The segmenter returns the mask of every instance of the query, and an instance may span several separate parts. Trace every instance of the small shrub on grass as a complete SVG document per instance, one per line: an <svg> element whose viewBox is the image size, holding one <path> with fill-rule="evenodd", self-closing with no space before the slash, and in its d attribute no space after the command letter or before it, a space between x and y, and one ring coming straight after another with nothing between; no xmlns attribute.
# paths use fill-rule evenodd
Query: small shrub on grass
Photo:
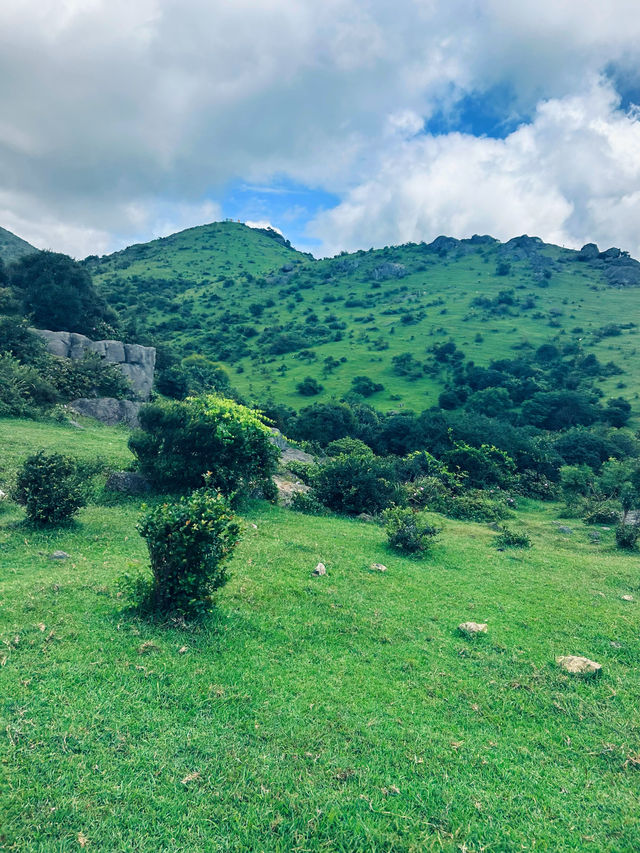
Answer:
<svg viewBox="0 0 640 853"><path fill-rule="evenodd" d="M501 496L492 497L486 492L482 490L470 490L460 495L447 496L439 500L435 500L430 504L430 509L444 514L448 517L459 520L469 520L479 522L489 522L502 520L513 515L508 506L508 499Z"/></svg>
<svg viewBox="0 0 640 853"><path fill-rule="evenodd" d="M616 543L617 547L623 550L636 550L638 540L640 537L640 526L633 524L622 523L617 525L615 532Z"/></svg>
<svg viewBox="0 0 640 853"><path fill-rule="evenodd" d="M528 548L532 546L531 538L526 533L515 531L503 526L500 530L499 535L495 537L494 543L496 547L503 548Z"/></svg>
<svg viewBox="0 0 640 853"><path fill-rule="evenodd" d="M329 514L327 508L311 494L304 492L294 492L291 498L290 507L294 510L306 514L320 516Z"/></svg>
<svg viewBox="0 0 640 853"><path fill-rule="evenodd" d="M396 550L406 554L415 554L424 553L430 547L435 536L439 533L439 529L429 524L416 512L409 508L394 507L386 510L383 514L386 524L386 529L389 545Z"/></svg>
<svg viewBox="0 0 640 853"><path fill-rule="evenodd" d="M74 458L56 453L48 454L43 449L27 458L18 471L14 495L16 502L25 507L28 520L36 526L44 526L60 524L70 520L86 502L84 469L82 471Z"/></svg>
<svg viewBox="0 0 640 853"><path fill-rule="evenodd" d="M137 525L138 532L147 541L153 577L148 583L137 581L131 588L141 609L166 614L175 614L185 617L200 617L211 609L213 592L228 581L225 563L238 542L240 530L226 500L219 494L206 487L195 492L176 503L166 503L159 505L142 516Z"/></svg>

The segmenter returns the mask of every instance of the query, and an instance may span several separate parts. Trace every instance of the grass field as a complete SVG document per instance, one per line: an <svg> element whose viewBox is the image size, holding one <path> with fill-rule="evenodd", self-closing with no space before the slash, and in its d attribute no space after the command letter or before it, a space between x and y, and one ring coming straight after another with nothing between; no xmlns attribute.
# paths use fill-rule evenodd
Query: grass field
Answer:
<svg viewBox="0 0 640 853"><path fill-rule="evenodd" d="M573 535L557 532L558 506L523 501L515 525L526 529L535 544L530 550L497 552L488 526L437 519L444 532L430 554L418 561L389 553L382 528L358 521L303 516L259 502L245 509L246 535L231 562L233 579L220 593L217 612L202 626L165 627L130 615L117 592L117 576L146 567L145 545L135 532L138 501L86 507L72 527L46 533L24 527L17 507L0 514L0 667L2 731L0 849L11 851L353 851L634 851L640 846L640 809L637 795L640 766L640 642L636 602L622 601L623 594L640 598L637 557L615 552L611 531L599 529L600 544L593 543L590 529L570 521ZM0 439L13 466L21 456L12 439L20 434L23 453L42 445L64 447L74 441L72 428L1 420ZM127 457L124 432L102 428L82 433L82 443L122 466ZM554 664L557 654L582 654L601 662L605 673L594 682L570 678ZM464 620L487 621L489 635L470 642L455 627ZM319 559L327 565L326 577L310 576ZM68 552L70 559L56 562L48 556L57 548ZM386 564L386 574L370 572L372 561Z"/></svg>

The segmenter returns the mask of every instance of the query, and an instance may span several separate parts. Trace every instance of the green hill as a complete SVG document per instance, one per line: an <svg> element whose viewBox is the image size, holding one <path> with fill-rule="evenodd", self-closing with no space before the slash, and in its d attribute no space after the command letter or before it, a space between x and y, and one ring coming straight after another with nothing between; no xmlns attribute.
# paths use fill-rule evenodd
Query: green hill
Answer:
<svg viewBox="0 0 640 853"><path fill-rule="evenodd" d="M0 227L0 259L6 264L16 261L24 256L38 251L35 247L6 229Z"/></svg>
<svg viewBox="0 0 640 853"><path fill-rule="evenodd" d="M484 235L461 241L441 236L429 244L409 244L315 260L292 249L279 235L228 222L195 228L103 258L86 259L97 284L120 313L135 322L137 331L171 344L183 355L202 353L229 366L233 384L251 401L276 400L298 408L311 402L295 388L308 375L324 387L312 400L338 399L350 391L354 377L366 376L385 387L368 398L379 409L406 407L421 409L434 403L448 380L450 371L434 357L434 346L453 340L466 361L485 366L495 359L511 358L546 343L567 344L591 352L603 363L614 361L623 371L598 378L604 396L638 397L640 365L635 319L640 293L640 265L624 252L587 247L580 253L524 236L503 243Z"/></svg>

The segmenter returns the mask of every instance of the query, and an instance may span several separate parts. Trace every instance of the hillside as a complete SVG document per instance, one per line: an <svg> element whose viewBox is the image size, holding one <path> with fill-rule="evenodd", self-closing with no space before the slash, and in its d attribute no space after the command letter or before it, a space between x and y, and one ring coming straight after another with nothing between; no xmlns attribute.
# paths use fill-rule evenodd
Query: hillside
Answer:
<svg viewBox="0 0 640 853"><path fill-rule="evenodd" d="M35 247L6 229L0 227L0 259L6 264L10 263L19 259L24 256L38 251Z"/></svg>
<svg viewBox="0 0 640 853"><path fill-rule="evenodd" d="M232 382L249 400L262 402L269 397L297 408L311 401L296 391L296 385L309 375L325 387L313 400L338 399L350 390L353 377L366 376L385 387L368 398L379 409L406 407L421 409L434 403L447 381L447 373L433 363L432 347L453 340L466 359L481 365L532 350L545 343L571 343L594 354L601 362L615 362L625 374L599 378L604 396L618 396L622 387L632 402L640 393L640 359L634 322L640 298L640 264L618 250L600 252L592 245L581 253L544 243L537 238L521 237L503 243L486 236L463 240L441 237L429 244L408 244L314 260L259 232L237 223L215 223L87 262L99 287L122 314L135 320L138 331L175 346L181 354L202 353L229 366ZM392 359L412 355L412 370L402 371Z"/></svg>
<svg viewBox="0 0 640 853"><path fill-rule="evenodd" d="M0 695L3 818L1 848L8 850L192 851L311 850L478 851L482 850L627 851L638 849L638 765L639 641L636 610L638 593L637 558L614 550L613 531L573 522L570 536L559 525L557 504L521 501L518 526L533 538L531 550L499 552L489 526L436 517L443 536L430 555L418 561L389 551L382 527L354 519L308 517L259 501L244 509L245 535L231 563L232 581L220 593L216 613L203 625L147 621L127 610L118 590L118 577L148 565L144 542L134 531L141 500L97 496L74 524L44 531L24 526L18 506L0 507L0 568L3 572ZM0 481L29 453L40 447L102 456L115 467L131 461L124 431L82 423L86 428L0 419L0 442L6 450ZM553 661L564 653L587 655L603 664L603 677L594 681L566 676ZM455 628L467 619L488 622L489 634L470 641ZM313 578L310 572L319 559L327 562L327 577ZM370 571L372 561L386 564L386 573ZM49 558L58 549L70 555L63 561Z"/></svg>

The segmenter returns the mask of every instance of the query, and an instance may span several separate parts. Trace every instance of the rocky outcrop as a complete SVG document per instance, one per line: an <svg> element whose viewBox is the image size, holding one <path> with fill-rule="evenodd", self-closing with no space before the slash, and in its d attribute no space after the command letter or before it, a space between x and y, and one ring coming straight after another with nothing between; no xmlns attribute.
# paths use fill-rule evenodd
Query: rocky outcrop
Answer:
<svg viewBox="0 0 640 853"><path fill-rule="evenodd" d="M136 398L145 401L149 399L153 383L156 354L156 348L124 343L114 340L94 341L83 335L76 333L62 331L34 330L46 341L49 351L54 355L75 360L81 359L85 352L95 352L107 362L117 365L131 384Z"/></svg>
<svg viewBox="0 0 640 853"><path fill-rule="evenodd" d="M116 425L122 423L132 428L137 428L139 424L138 416L142 403L112 398L80 398L70 403L68 407L78 414L96 419L108 425Z"/></svg>
<svg viewBox="0 0 640 853"><path fill-rule="evenodd" d="M111 473L105 485L105 490L129 495L138 496L143 495L151 491L151 487L149 481L144 475L135 472L119 471Z"/></svg>

